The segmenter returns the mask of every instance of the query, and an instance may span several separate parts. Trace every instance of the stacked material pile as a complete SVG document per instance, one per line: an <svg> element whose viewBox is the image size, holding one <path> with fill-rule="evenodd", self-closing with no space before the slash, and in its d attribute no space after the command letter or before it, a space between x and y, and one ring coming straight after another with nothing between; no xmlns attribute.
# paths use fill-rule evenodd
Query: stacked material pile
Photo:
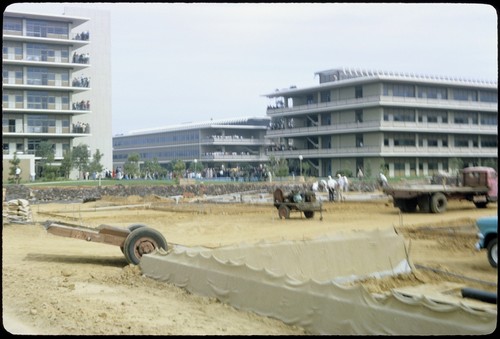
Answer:
<svg viewBox="0 0 500 339"><path fill-rule="evenodd" d="M28 223L33 221L32 211L28 201L24 199L16 199L5 202L5 195L4 195L2 211L2 223Z"/></svg>

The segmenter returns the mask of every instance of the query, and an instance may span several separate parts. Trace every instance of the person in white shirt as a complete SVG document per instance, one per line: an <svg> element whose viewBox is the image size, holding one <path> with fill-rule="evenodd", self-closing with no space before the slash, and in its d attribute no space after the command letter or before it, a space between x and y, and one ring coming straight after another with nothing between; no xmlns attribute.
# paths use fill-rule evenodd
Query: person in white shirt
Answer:
<svg viewBox="0 0 500 339"><path fill-rule="evenodd" d="M388 186L388 182L386 177L381 171L379 174L379 182L382 187L384 187Z"/></svg>
<svg viewBox="0 0 500 339"><path fill-rule="evenodd" d="M348 192L349 190L349 183L348 179L345 175L342 177L343 181L343 192ZM345 197L344 195L344 199L345 201Z"/></svg>
<svg viewBox="0 0 500 339"><path fill-rule="evenodd" d="M21 173L21 169L18 165L15 170L15 175L16 183L19 184L20 182L21 176L20 178Z"/></svg>
<svg viewBox="0 0 500 339"><path fill-rule="evenodd" d="M335 201L335 190L337 189L338 183L330 176L328 176L327 186L329 194L329 201Z"/></svg>
<svg viewBox="0 0 500 339"><path fill-rule="evenodd" d="M339 202L344 201L344 193L343 195L345 185L344 181L344 177L339 173L338 175L337 186L337 190L338 200Z"/></svg>
<svg viewBox="0 0 500 339"><path fill-rule="evenodd" d="M317 192L319 187L319 182L317 181L313 183L312 186L312 190L313 192Z"/></svg>

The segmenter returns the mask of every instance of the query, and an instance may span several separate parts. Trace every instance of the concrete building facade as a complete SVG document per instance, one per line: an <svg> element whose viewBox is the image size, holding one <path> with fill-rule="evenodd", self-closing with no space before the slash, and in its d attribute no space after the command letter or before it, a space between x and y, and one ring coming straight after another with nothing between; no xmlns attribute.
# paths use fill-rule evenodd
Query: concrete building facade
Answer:
<svg viewBox="0 0 500 339"><path fill-rule="evenodd" d="M61 164L65 152L80 144L86 144L91 155L98 150L103 156L101 164L108 167L112 167L111 96L110 26L109 13L104 11L66 8L64 15L51 15L5 11L3 18L3 96L2 107L3 181L8 175L9 162L15 155L20 159L23 170L23 179L27 180L32 175L39 175L42 167L37 165L40 159L35 154L41 142L51 142L55 157L55 165ZM75 170L71 176L75 178L79 175Z"/></svg>
<svg viewBox="0 0 500 339"><path fill-rule="evenodd" d="M235 118L177 125L159 128L139 130L113 136L113 143L114 168L123 167L129 155L136 153L140 156L141 162L157 160L160 165L166 167L173 162L179 160L186 162L188 168L192 163L199 162L205 171L204 178L213 178L221 176L228 176L228 171L244 167L259 168L268 161L266 150L271 146L270 141L264 137L268 128L270 119L266 117L247 117L245 118ZM222 170L223 174L219 174Z"/></svg>
<svg viewBox="0 0 500 339"><path fill-rule="evenodd" d="M376 175L382 171L391 177L401 177L431 175L437 172L454 170L456 166L479 165L491 165L497 168L498 154L498 91L496 82L480 81L447 77L340 68L315 73L319 78L319 84L308 88L290 87L264 95L270 100L266 113L271 119L271 127L265 135L276 146L267 154L287 159L291 163L296 163L299 157L309 164L311 175L322 177L339 173L356 175L361 168L365 175Z"/></svg>

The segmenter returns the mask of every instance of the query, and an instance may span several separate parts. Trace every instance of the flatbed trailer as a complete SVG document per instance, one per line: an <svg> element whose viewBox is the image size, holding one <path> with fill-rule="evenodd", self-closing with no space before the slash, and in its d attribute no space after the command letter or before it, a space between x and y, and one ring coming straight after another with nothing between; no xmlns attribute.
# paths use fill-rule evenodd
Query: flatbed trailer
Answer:
<svg viewBox="0 0 500 339"><path fill-rule="evenodd" d="M280 219L290 219L290 212L298 212L303 213L306 218L309 219L314 217L315 212L320 211L320 220L323 220L322 211L322 202L316 200L316 196L314 192L307 192L303 193L293 192L285 196L282 191L278 187L273 194L274 198L274 205L278 210L278 215ZM299 201L294 200L297 195L300 196Z"/></svg>
<svg viewBox="0 0 500 339"><path fill-rule="evenodd" d="M143 224L133 224L127 227L127 228L102 224L95 228L54 221L48 221L44 223L45 230L50 234L93 242L103 243L111 245L119 246L127 261L131 264L137 265L143 255L151 253L158 249L168 250L168 245L163 235L158 231Z"/></svg>
<svg viewBox="0 0 500 339"><path fill-rule="evenodd" d="M428 213L441 213L446 211L448 200L465 200L473 202L477 208L485 208L488 203L497 201L498 184L496 170L486 167L470 167L463 170L457 184L451 185L446 184L445 178L441 184L405 185L387 186L383 188L384 193L392 197L394 206L398 208L403 212L415 212L418 208L421 212Z"/></svg>

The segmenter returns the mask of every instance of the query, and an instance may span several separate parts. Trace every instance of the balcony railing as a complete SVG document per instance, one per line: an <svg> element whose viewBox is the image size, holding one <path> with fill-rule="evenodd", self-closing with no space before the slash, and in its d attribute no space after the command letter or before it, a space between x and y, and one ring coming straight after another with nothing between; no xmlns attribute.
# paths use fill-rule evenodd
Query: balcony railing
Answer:
<svg viewBox="0 0 500 339"><path fill-rule="evenodd" d="M475 154L482 155L489 155L494 156L498 149L493 147L426 147L404 146L365 146L363 147L352 147L315 149L287 150L271 150L267 151L267 155L272 155L277 157L292 158L298 158L300 154L305 158L324 158L347 157L370 156L400 156L409 157L407 156L418 157L436 156L451 157L470 156Z"/></svg>
<svg viewBox="0 0 500 339"><path fill-rule="evenodd" d="M496 111L499 103L472 101L450 100L422 98L389 96L378 95L359 98L354 98L338 100L328 102L312 103L290 107L267 107L267 114L270 116L296 115L302 113L306 113L321 112L338 108L345 109L351 107L359 108L366 106L372 106L375 104L397 104L401 106L410 105L413 107L427 107L431 108L437 106L449 109L481 109L491 111Z"/></svg>

